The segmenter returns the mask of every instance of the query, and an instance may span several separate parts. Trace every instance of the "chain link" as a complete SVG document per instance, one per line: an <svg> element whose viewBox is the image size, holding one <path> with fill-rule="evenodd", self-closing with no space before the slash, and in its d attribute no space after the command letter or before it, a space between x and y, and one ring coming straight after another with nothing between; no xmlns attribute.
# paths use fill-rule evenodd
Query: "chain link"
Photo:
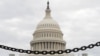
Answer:
<svg viewBox="0 0 100 56"><path fill-rule="evenodd" d="M58 54L69 53L73 52L77 52L81 50L82 51L86 50L87 49L91 49L97 46L98 48L100 46L100 42L96 42L98 43L87 45L89 46L83 46L79 48L69 49L63 50L53 51L55 50L49 51L38 51L26 50L14 48L2 45L0 45L0 48L3 49L12 51L22 53L33 54L37 54L35 55L40 54L44 54L42 55L51 54L51 55Z"/></svg>

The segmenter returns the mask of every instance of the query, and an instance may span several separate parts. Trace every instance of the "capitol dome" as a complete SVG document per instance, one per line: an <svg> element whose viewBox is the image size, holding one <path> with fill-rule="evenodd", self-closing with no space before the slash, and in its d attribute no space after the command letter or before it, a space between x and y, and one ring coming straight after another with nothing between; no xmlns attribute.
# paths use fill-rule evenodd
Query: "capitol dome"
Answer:
<svg viewBox="0 0 100 56"><path fill-rule="evenodd" d="M38 23L40 24L38 24L36 29L34 33L33 34L34 40L31 41L32 50L54 50L65 49L66 42L63 40L63 35L62 31L61 31L59 26L57 22L51 17L51 11L49 7L49 2L47 2L47 8L45 12L46 12L46 14L43 20ZM59 48L56 48L57 47Z"/></svg>
<svg viewBox="0 0 100 56"><path fill-rule="evenodd" d="M60 29L59 25L51 16L51 11L49 7L49 1L47 4L47 8L45 12L46 12L46 14L43 20L39 22L39 24L37 26L35 31L33 35L38 35L36 34L41 32L42 34L46 32L47 33L49 34L47 35L51 35L49 33L57 33L57 34L61 33L59 34L63 36L63 34ZM39 38L35 37L38 39L41 39ZM54 34L54 35L55 35L56 34ZM59 37L59 39L60 39L60 38Z"/></svg>

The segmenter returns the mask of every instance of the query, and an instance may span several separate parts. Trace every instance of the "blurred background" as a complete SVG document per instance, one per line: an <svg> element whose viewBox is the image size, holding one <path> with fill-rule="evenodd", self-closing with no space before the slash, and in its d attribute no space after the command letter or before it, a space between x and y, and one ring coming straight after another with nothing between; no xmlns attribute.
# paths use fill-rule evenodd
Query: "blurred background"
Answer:
<svg viewBox="0 0 100 56"><path fill-rule="evenodd" d="M100 0L49 0L50 2L50 6L53 19L57 21L59 24L64 35L63 39L67 42L66 47L71 49L76 47L80 47L86 45L86 46L92 43L96 43L96 42L100 41ZM45 12L47 0L0 0L0 44L7 45L7 46L19 48L24 49L30 49L30 42L33 38L32 34L36 28L37 24L42 20L45 15ZM99 56L100 54L100 47L95 47L95 48L90 50L82 51L75 53L73 53L77 56L79 55L80 56L81 53L88 53L88 56ZM0 49L0 56L9 56L10 53L16 54L16 56L20 53L12 52L5 50Z"/></svg>

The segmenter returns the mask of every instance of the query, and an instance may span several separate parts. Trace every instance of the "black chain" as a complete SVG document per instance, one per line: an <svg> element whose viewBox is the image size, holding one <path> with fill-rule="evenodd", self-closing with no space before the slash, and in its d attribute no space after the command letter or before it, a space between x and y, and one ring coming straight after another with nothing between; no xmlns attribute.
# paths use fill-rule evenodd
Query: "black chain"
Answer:
<svg viewBox="0 0 100 56"><path fill-rule="evenodd" d="M97 47L100 46L100 42L95 43L97 44L91 44L87 46L83 46L79 48L69 49L63 50L53 51L55 50L49 51L38 51L26 50L20 49L9 47L2 45L0 45L0 48L7 50L8 50L21 53L34 54L44 54L42 55L51 54L51 55L58 54L69 53L73 52L77 52L81 50L82 51L86 50L87 49L91 49L97 46Z"/></svg>

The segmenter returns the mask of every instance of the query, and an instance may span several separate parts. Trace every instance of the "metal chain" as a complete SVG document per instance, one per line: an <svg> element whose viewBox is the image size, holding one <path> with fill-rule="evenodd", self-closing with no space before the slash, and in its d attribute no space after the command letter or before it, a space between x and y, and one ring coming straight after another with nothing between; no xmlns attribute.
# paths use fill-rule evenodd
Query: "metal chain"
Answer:
<svg viewBox="0 0 100 56"><path fill-rule="evenodd" d="M14 48L2 45L0 45L0 48L7 50L8 50L21 53L34 54L44 54L42 55L51 54L51 55L58 54L69 53L73 52L77 52L81 50L82 51L86 50L87 49L91 49L97 46L97 47L100 46L100 42L96 42L98 43L87 45L89 46L83 46L79 48L69 49L63 50L53 51L55 50L49 51L38 51L26 50Z"/></svg>

